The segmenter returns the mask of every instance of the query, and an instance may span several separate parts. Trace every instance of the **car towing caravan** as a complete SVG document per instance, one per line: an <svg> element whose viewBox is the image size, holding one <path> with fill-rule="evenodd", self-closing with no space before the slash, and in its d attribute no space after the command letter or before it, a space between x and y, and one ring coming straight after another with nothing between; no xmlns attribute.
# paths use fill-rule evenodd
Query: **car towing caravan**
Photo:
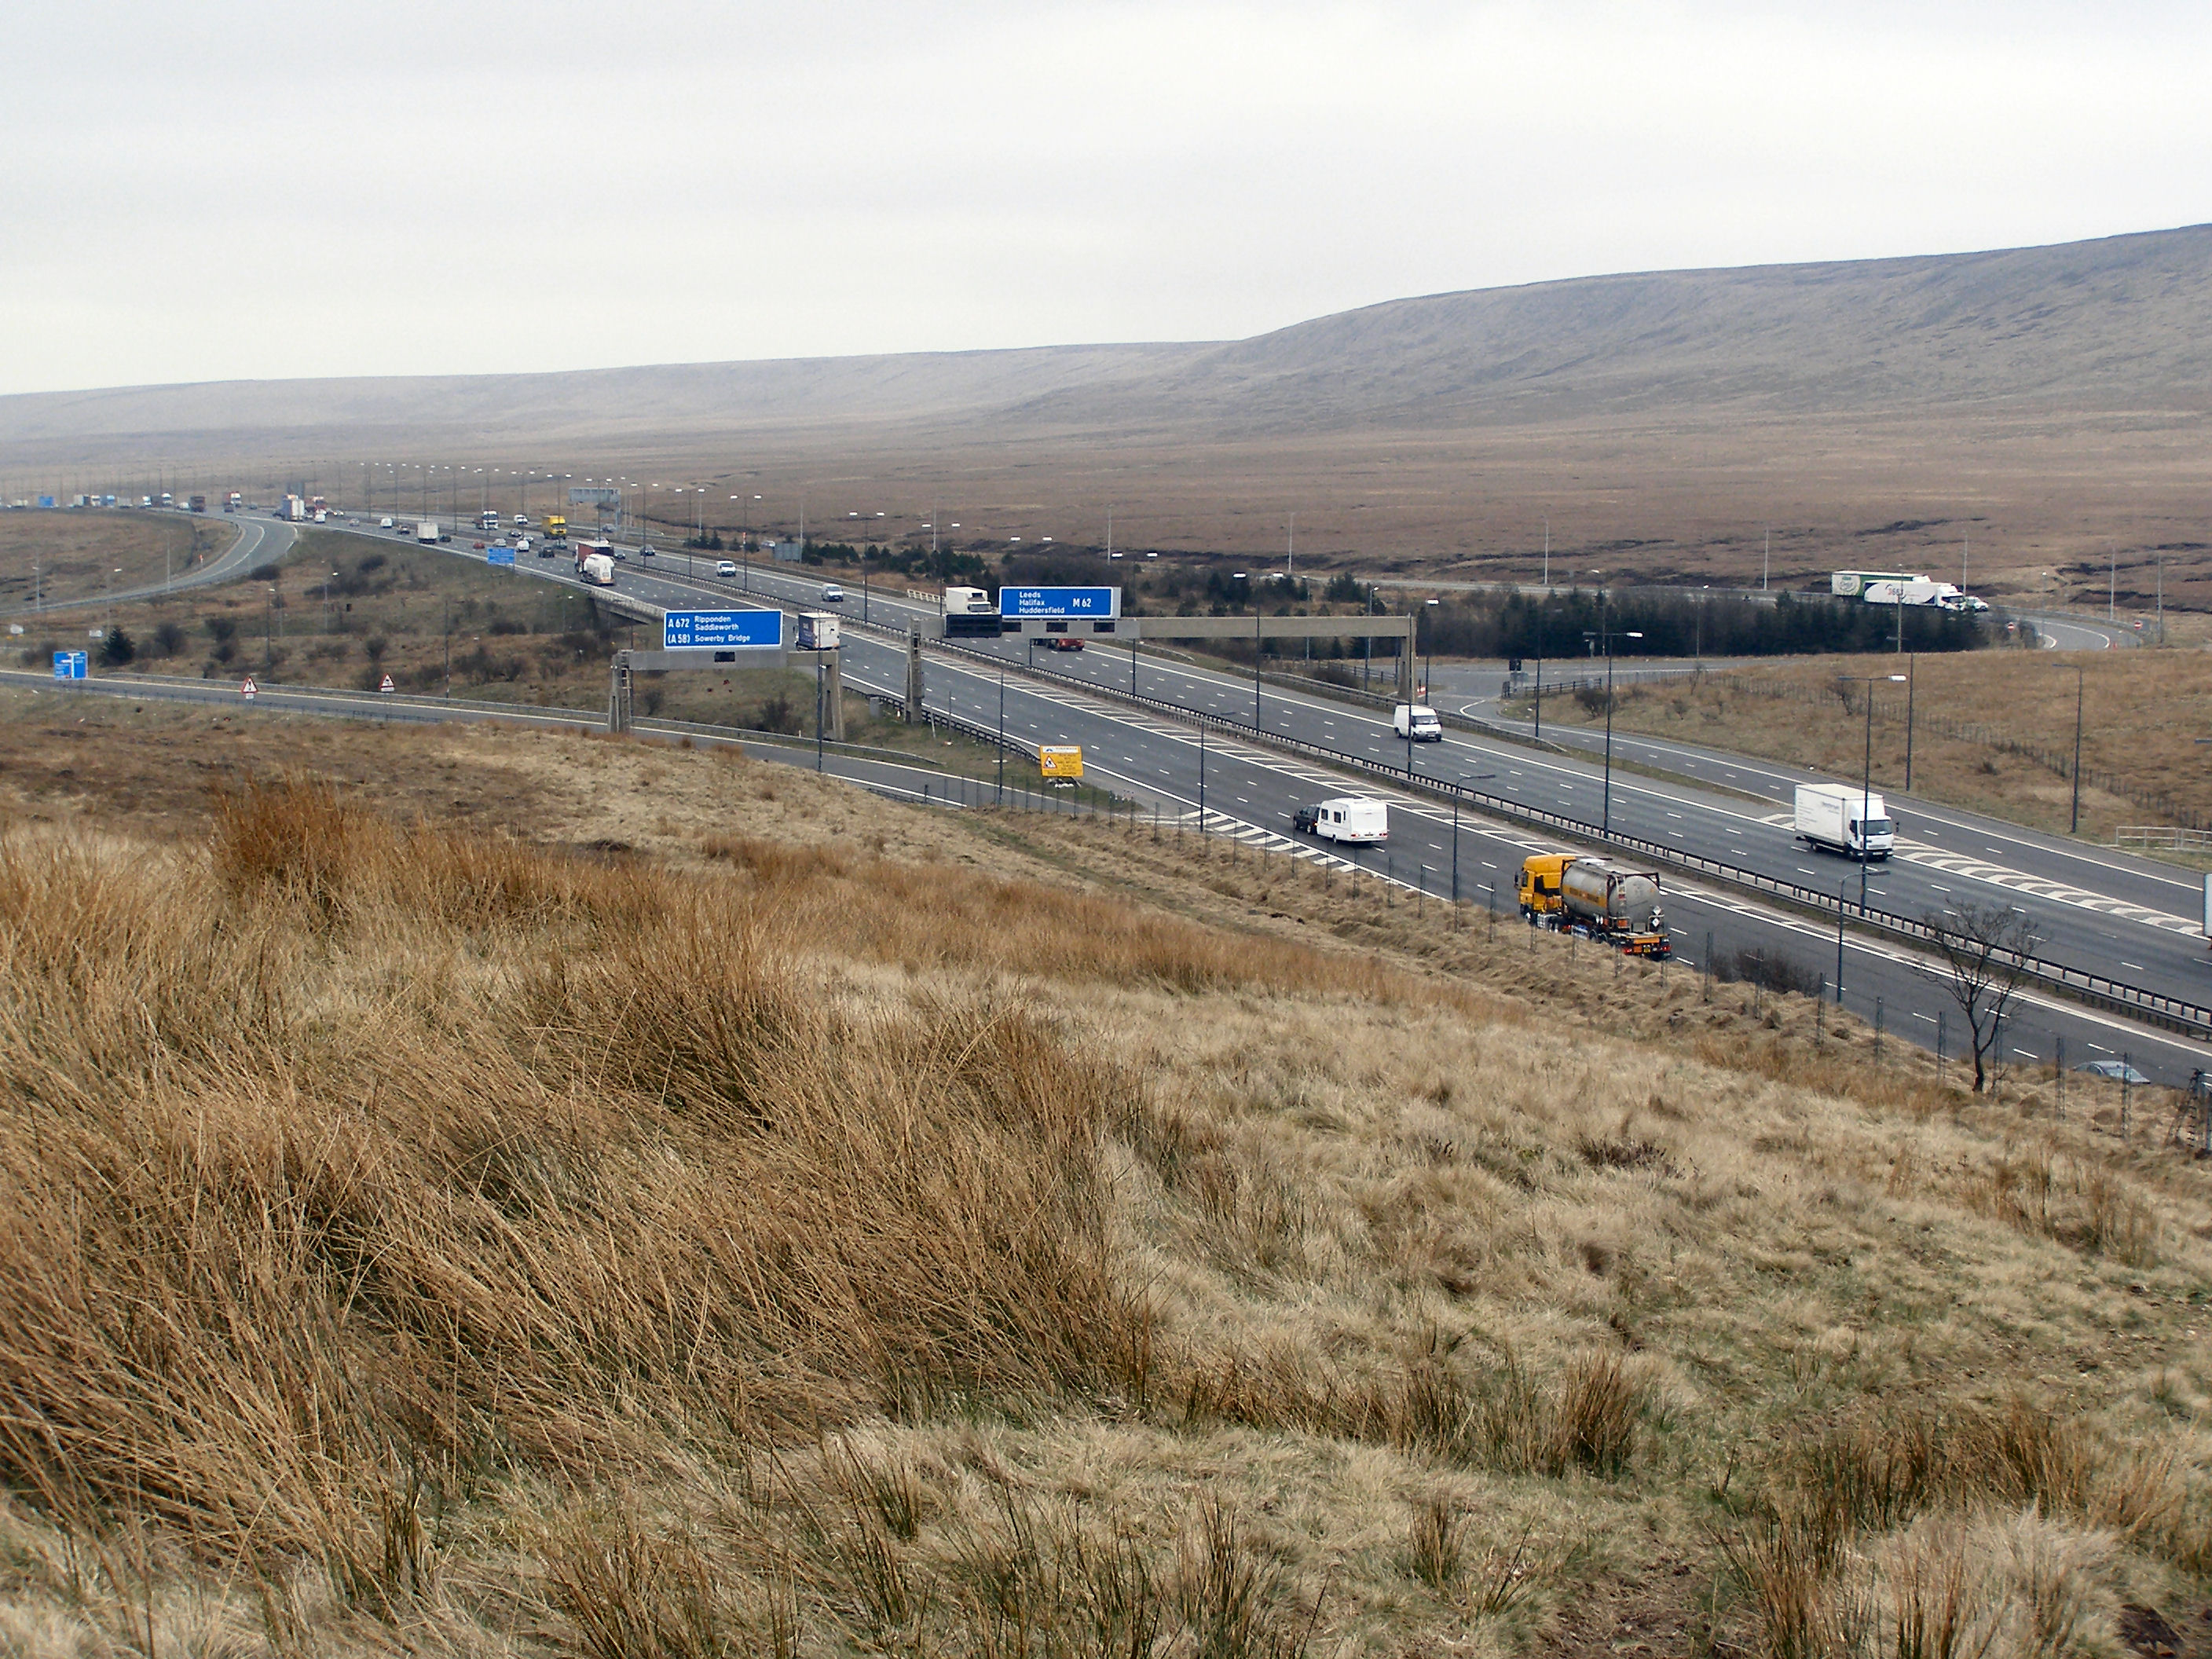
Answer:
<svg viewBox="0 0 2212 1659"><path fill-rule="evenodd" d="M1293 815L1293 830L1341 844L1376 844L1388 840L1388 805L1382 800L1364 798L1337 798L1297 809Z"/></svg>

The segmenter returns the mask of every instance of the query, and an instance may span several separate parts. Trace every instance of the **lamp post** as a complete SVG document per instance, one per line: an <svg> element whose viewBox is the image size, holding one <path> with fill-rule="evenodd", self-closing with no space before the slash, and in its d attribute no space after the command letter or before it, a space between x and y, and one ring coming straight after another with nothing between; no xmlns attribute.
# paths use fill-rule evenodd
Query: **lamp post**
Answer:
<svg viewBox="0 0 2212 1659"><path fill-rule="evenodd" d="M1844 916L1847 902L1848 876L1839 881L1837 941L1837 968L1834 994L1836 1006L1841 1008L1844 992Z"/></svg>
<svg viewBox="0 0 2212 1659"><path fill-rule="evenodd" d="M1905 765L1905 790L1909 794L1911 788L1915 714L1914 694L1917 688L1917 653L1908 658L1907 685L1908 690L1907 726Z"/></svg>
<svg viewBox="0 0 2212 1659"><path fill-rule="evenodd" d="M996 771L996 803L1004 805L1006 665L1004 655L1000 653L999 678L998 747Z"/></svg>
<svg viewBox="0 0 2212 1659"><path fill-rule="evenodd" d="M2069 834L2078 834L2080 790L2080 773L2082 731L2084 680L2085 671L2082 665L2077 664L2077 708L2071 783L2072 801L2069 824Z"/></svg>
<svg viewBox="0 0 2212 1659"><path fill-rule="evenodd" d="M1539 593L1536 608L1535 647L1535 678L1534 683L1533 738L1541 740L1541 677L1543 660L1543 629L1545 611L1548 604L1548 588Z"/></svg>
<svg viewBox="0 0 2212 1659"><path fill-rule="evenodd" d="M1605 650L1607 665L1606 729L1604 748L1604 779L1602 787L1601 833L1609 833L1610 811L1610 774L1613 748L1613 635L1607 626L1609 601L1609 592L1601 586L1601 640ZM1640 631L1627 631L1621 637L1641 640L1644 636ZM1590 574L1601 577L1601 570L1593 569Z"/></svg>
<svg viewBox="0 0 2212 1659"><path fill-rule="evenodd" d="M1883 676L1859 677L1839 677L1845 682L1866 685L1865 730L1862 809L1858 822L1859 858L1861 865L1860 907L1863 913L1866 910L1868 868L1870 862L1868 823L1870 815L1870 786L1872 686L1883 682L1909 684L1907 675L1893 674Z"/></svg>
<svg viewBox="0 0 2212 1659"><path fill-rule="evenodd" d="M1365 635L1364 665L1363 669L1362 689L1364 692L1371 690L1371 671L1373 647L1373 636L1371 631ZM1374 583L1367 584L1365 614L1370 620L1373 614L1375 592Z"/></svg>

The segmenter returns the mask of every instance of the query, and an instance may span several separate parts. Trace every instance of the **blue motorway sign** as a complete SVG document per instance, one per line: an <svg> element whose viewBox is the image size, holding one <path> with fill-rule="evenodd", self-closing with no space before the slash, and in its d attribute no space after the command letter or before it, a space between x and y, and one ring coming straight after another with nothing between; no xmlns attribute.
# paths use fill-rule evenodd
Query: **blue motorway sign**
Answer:
<svg viewBox="0 0 2212 1659"><path fill-rule="evenodd" d="M1117 618L1121 594L1119 586L1003 586L999 592L1000 616L1021 618Z"/></svg>
<svg viewBox="0 0 2212 1659"><path fill-rule="evenodd" d="M38 507L42 509L53 509L56 506L56 499L52 495L42 494L37 497Z"/></svg>
<svg viewBox="0 0 2212 1659"><path fill-rule="evenodd" d="M515 562L515 550L511 547L495 547L489 550L487 555L487 563L496 566L513 566Z"/></svg>
<svg viewBox="0 0 2212 1659"><path fill-rule="evenodd" d="M88 666L87 653L81 651L58 651L53 653L53 678L57 680L81 680L88 678Z"/></svg>
<svg viewBox="0 0 2212 1659"><path fill-rule="evenodd" d="M772 609L669 611L664 616L663 649L711 648L715 649L781 649L784 646L782 611Z"/></svg>

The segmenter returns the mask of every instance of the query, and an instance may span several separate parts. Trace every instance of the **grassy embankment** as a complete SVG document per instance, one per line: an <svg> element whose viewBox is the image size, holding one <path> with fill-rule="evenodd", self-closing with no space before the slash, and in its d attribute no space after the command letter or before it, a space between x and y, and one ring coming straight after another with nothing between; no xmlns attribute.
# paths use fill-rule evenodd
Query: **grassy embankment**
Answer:
<svg viewBox="0 0 2212 1659"><path fill-rule="evenodd" d="M2203 1173L2075 1091L2065 1121L2040 1079L1978 1103L1917 1057L1880 1066L1858 1027L1819 1033L1802 1000L1748 1000L1510 927L1461 931L1304 867L1096 823L914 812L779 768L568 735L251 726L230 763L307 766L362 789L304 782L143 802L159 762L119 712L69 752L0 776L0 1309L8 1642L23 1650L1135 1654L1692 1651L2106 1653L2204 1607L2212 1550Z"/></svg>
<svg viewBox="0 0 2212 1659"><path fill-rule="evenodd" d="M2082 690L2081 834L2108 842L2117 824L2172 823L2158 798L2212 821L2212 772L2194 738L2212 731L2212 653L2142 650L2088 653L1996 652L1917 658L1914 671L1913 793L2051 831L2066 831L2071 811L2071 781L2043 763L1982 740L1944 735L1936 719L1967 723L2071 762L2078 666ZM1905 672L1892 655L1821 658L1617 690L1614 727L1816 767L1838 778L1858 779L1866 758L1863 686L1840 687L1838 675L1871 676ZM1907 688L1882 683L1874 702L1872 771L1875 788L1903 789ZM1603 724L1602 695L1546 700L1547 722ZM1759 695L1762 685L1786 687L1796 698Z"/></svg>
<svg viewBox="0 0 2212 1659"><path fill-rule="evenodd" d="M236 680L250 673L276 683L374 691L388 672L400 691L455 696L568 708L603 718L610 659L616 649L651 644L645 626L614 614L581 594L438 551L325 532L307 531L283 562L258 568L251 580L114 608L117 625L133 645L130 664L97 665L101 675L146 672ZM722 672L641 676L637 706L641 714L799 735L813 732L815 687L811 672L732 669ZM902 750L968 777L994 775L996 751L871 714L866 695L848 690L845 702L847 741ZM48 665L53 648L83 645L82 629L52 621L27 623L15 659L36 671ZM128 528L148 522L114 515Z"/></svg>
<svg viewBox="0 0 2212 1659"><path fill-rule="evenodd" d="M49 601L87 599L109 591L161 582L168 574L185 575L197 562L218 556L235 538L235 521L215 514L189 519L141 512L52 510L0 513L0 609L30 604L36 588ZM100 617L88 611L71 611L64 626L74 634L71 648L82 648L84 626L99 626Z"/></svg>

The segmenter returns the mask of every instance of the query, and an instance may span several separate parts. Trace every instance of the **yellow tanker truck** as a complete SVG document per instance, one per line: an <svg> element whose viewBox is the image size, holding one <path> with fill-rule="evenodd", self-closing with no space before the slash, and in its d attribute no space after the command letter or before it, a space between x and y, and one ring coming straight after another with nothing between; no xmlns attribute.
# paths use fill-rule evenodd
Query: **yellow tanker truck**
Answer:
<svg viewBox="0 0 2212 1659"><path fill-rule="evenodd" d="M1630 955L1660 958L1672 955L1660 903L1660 878L1657 872L1626 869L1595 857L1569 854L1539 854L1525 859L1518 878L1517 892L1522 914L1530 925L1601 940Z"/></svg>

